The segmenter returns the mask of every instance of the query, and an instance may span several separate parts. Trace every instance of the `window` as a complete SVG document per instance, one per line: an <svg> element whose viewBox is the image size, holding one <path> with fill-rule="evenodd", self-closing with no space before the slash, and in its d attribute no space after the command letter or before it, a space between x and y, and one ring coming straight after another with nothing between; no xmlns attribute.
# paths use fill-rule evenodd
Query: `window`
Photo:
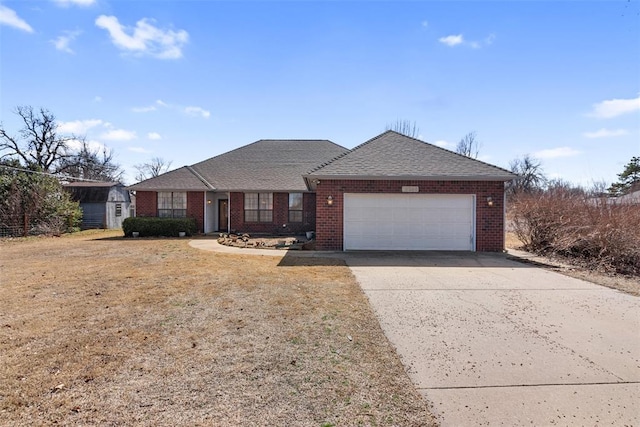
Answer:
<svg viewBox="0 0 640 427"><path fill-rule="evenodd" d="M303 193L289 193L289 222L297 222L299 223L303 221Z"/></svg>
<svg viewBox="0 0 640 427"><path fill-rule="evenodd" d="M245 218L245 222L273 222L273 193L245 193L244 206Z"/></svg>
<svg viewBox="0 0 640 427"><path fill-rule="evenodd" d="M168 218L181 218L186 217L187 197L186 192L158 192L158 216Z"/></svg>
<svg viewBox="0 0 640 427"><path fill-rule="evenodd" d="M119 204L119 203L115 205L115 216L117 217L121 217L122 215L122 204Z"/></svg>

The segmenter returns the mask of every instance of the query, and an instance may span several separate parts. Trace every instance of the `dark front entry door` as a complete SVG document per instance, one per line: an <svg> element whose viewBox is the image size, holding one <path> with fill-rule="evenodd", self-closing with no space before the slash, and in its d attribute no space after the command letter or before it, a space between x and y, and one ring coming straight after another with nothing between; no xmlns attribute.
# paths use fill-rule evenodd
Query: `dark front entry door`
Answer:
<svg viewBox="0 0 640 427"><path fill-rule="evenodd" d="M218 202L218 231L227 231L228 223L228 200L224 200L220 199Z"/></svg>

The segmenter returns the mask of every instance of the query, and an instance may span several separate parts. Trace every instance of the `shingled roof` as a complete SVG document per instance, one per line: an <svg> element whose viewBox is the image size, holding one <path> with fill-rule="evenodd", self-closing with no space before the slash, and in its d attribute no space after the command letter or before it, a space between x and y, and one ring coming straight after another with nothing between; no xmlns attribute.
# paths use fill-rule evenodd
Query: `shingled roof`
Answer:
<svg viewBox="0 0 640 427"><path fill-rule="evenodd" d="M387 131L382 134L325 163L308 172L304 177L309 180L322 178L367 179L415 179L438 180L489 180L510 181L518 176L504 169L453 152L408 136L403 135L394 131Z"/></svg>
<svg viewBox="0 0 640 427"><path fill-rule="evenodd" d="M289 191L293 192L306 191L307 187L302 175L314 167L340 155L348 150L328 140L260 140L253 143L192 165L181 168L130 186L129 189L144 191L205 191L209 190L222 191Z"/></svg>

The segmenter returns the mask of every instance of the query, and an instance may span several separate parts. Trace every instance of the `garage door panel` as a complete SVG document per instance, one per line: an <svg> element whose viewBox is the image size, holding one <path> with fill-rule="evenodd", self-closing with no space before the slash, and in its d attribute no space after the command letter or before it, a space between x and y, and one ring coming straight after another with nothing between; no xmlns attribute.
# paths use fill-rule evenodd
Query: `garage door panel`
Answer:
<svg viewBox="0 0 640 427"><path fill-rule="evenodd" d="M474 250L474 195L383 194L360 194L346 193L344 197L344 250Z"/></svg>

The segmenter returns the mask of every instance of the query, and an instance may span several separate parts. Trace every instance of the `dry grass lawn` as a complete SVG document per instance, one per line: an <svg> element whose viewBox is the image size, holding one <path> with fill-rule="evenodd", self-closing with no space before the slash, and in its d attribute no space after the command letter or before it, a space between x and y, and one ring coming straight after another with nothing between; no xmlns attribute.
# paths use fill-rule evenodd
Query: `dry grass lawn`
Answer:
<svg viewBox="0 0 640 427"><path fill-rule="evenodd" d="M17 239L0 243L0 425L236 425L323 426L378 425L426 426L435 424L424 402L413 387L395 353L382 332L365 298L348 269L337 260L329 266L326 259L314 265L279 266L277 257L224 255L190 248L186 239L155 240L118 238L119 233L99 231L70 237Z"/></svg>

